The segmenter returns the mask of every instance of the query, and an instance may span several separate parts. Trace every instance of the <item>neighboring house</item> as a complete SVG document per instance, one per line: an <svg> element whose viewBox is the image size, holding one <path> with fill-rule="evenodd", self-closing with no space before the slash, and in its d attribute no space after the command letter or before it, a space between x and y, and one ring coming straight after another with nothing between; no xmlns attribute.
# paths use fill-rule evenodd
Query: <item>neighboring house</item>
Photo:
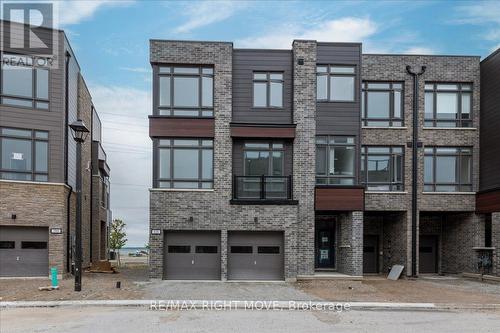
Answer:
<svg viewBox="0 0 500 333"><path fill-rule="evenodd" d="M91 131L82 147L82 228L83 266L107 257L107 226L110 220L109 199L109 169L101 143L101 124L72 49L63 31L46 29L48 34L55 33L57 48L52 58L57 59L57 65L49 66L40 65L35 56L5 47L2 51L2 65L0 71L0 225L0 277L47 276L51 267L57 267L59 275L73 270L76 208L76 144L67 126L77 119L81 118Z"/></svg>
<svg viewBox="0 0 500 333"><path fill-rule="evenodd" d="M498 178L500 166L498 143L500 117L498 95L491 92L489 131L497 136L481 136L481 144L492 150L488 156L481 150L485 175L480 184L480 88L489 83L498 92L499 74L493 74L480 85L481 69L490 66L499 69L499 54L481 63L478 56L363 55L360 43L324 43L295 39L291 50L234 49L232 43L150 40L150 60L153 70L153 113L150 117L150 136L153 142L153 187L150 191L150 277L167 279L264 280L292 280L330 271L355 276L371 273L386 273L395 264L405 265L405 274L478 272L479 257L493 250L484 247L500 247L500 201ZM487 210L479 210L483 199L478 190L496 188L488 198ZM407 72L407 66L416 73L426 66L414 90L414 77ZM413 127L413 106L416 91L418 116ZM414 166L418 169L416 193L412 191ZM498 253L491 271L500 275ZM417 152L416 166L411 163L414 148Z"/></svg>

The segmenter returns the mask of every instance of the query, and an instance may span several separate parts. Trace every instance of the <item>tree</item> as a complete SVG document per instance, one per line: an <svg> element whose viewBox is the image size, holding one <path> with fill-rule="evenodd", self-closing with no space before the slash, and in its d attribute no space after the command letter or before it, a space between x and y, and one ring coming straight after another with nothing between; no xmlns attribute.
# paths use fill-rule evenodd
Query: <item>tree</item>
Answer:
<svg viewBox="0 0 500 333"><path fill-rule="evenodd" d="M126 225L121 219L113 219L111 224L110 239L110 248L116 253L117 257L118 265L121 266L120 259L120 254L119 250L125 245L127 241L125 229Z"/></svg>

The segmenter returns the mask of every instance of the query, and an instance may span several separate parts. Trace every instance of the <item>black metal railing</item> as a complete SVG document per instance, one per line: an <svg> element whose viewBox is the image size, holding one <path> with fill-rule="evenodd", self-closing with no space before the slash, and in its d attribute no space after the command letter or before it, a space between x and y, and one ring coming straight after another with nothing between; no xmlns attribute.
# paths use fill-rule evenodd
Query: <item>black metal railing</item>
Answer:
<svg viewBox="0 0 500 333"><path fill-rule="evenodd" d="M262 176L234 176L233 185L233 198L240 200L292 200L292 176Z"/></svg>

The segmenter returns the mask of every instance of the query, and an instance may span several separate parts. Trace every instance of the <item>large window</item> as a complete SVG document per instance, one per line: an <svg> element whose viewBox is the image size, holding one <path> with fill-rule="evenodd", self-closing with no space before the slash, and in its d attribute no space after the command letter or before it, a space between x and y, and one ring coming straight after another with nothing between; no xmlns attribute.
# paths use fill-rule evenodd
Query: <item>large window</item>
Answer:
<svg viewBox="0 0 500 333"><path fill-rule="evenodd" d="M321 185L353 185L355 176L355 165L356 153L354 137L334 136L316 136L316 184Z"/></svg>
<svg viewBox="0 0 500 333"><path fill-rule="evenodd" d="M282 142L246 142L244 146L244 176L284 176L284 146Z"/></svg>
<svg viewBox="0 0 500 333"><path fill-rule="evenodd" d="M429 83L425 83L425 126L430 127L472 127L472 84L463 84L455 83L451 84Z"/></svg>
<svg viewBox="0 0 500 333"><path fill-rule="evenodd" d="M213 117L213 82L214 72L212 67L182 67L160 66L158 70L158 114L168 116L207 117Z"/></svg>
<svg viewBox="0 0 500 333"><path fill-rule="evenodd" d="M362 182L367 186L367 190L372 191L399 191L403 190L403 147L399 147L395 146L389 147L364 146L362 150L361 168L362 176Z"/></svg>
<svg viewBox="0 0 500 333"><path fill-rule="evenodd" d="M467 192L472 191L472 149L467 147L426 147L424 150L424 191L437 192Z"/></svg>
<svg viewBox="0 0 500 333"><path fill-rule="evenodd" d="M394 83L390 82L364 82L362 85L362 110L363 126L380 126L384 127L395 126L403 126L403 83L398 82Z"/></svg>
<svg viewBox="0 0 500 333"><path fill-rule="evenodd" d="M48 132L42 131L29 130L9 128L0 128L0 154L1 158L0 179L31 181L48 181Z"/></svg>
<svg viewBox="0 0 500 333"><path fill-rule="evenodd" d="M47 110L49 109L49 69L42 67L34 66L32 57L4 54L2 58L0 87L1 103L8 105L17 106Z"/></svg>
<svg viewBox="0 0 500 333"><path fill-rule="evenodd" d="M213 140L209 139L159 139L158 142L157 154L158 158L157 173L158 187L163 188L173 188L196 189L198 188L209 189L213 188Z"/></svg>
<svg viewBox="0 0 500 333"><path fill-rule="evenodd" d="M283 108L283 72L253 72L253 108Z"/></svg>
<svg viewBox="0 0 500 333"><path fill-rule="evenodd" d="M322 65L317 67L317 101L354 102L355 100L355 86L356 78L354 66L344 66Z"/></svg>

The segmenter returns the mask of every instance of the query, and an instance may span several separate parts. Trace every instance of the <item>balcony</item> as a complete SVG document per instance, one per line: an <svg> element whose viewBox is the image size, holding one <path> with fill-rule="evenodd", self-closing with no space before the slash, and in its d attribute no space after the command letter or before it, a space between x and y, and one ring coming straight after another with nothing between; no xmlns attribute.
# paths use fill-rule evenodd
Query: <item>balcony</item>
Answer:
<svg viewBox="0 0 500 333"><path fill-rule="evenodd" d="M233 204L297 204L297 201L292 200L292 176L234 176L233 183L233 200L230 201Z"/></svg>

